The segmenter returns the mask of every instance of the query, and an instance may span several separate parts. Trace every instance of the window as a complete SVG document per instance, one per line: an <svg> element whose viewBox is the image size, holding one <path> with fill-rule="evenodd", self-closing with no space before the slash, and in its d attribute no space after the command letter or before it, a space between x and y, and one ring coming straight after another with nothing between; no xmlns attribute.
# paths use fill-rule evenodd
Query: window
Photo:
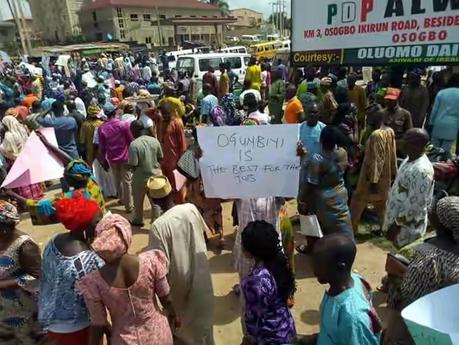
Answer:
<svg viewBox="0 0 459 345"><path fill-rule="evenodd" d="M222 62L220 58L205 58L199 60L199 70L202 72L207 72L209 68L209 67L213 67L216 70L220 69L219 68L220 63Z"/></svg>
<svg viewBox="0 0 459 345"><path fill-rule="evenodd" d="M119 19L119 28L124 28L124 21L121 19Z"/></svg>
<svg viewBox="0 0 459 345"><path fill-rule="evenodd" d="M188 58L180 57L177 62L177 70L180 72L184 72L188 73L189 76L192 76L194 73L194 59L192 58Z"/></svg>
<svg viewBox="0 0 459 345"><path fill-rule="evenodd" d="M136 14L131 14L130 16L130 20L133 21L139 21L138 15Z"/></svg>
<svg viewBox="0 0 459 345"><path fill-rule="evenodd" d="M125 30L120 30L120 39L126 39L126 37Z"/></svg>
<svg viewBox="0 0 459 345"><path fill-rule="evenodd" d="M160 19L166 19L166 16L164 15L160 15L160 17L159 15Z"/></svg>
<svg viewBox="0 0 459 345"><path fill-rule="evenodd" d="M146 45L147 44L151 44L152 42L152 38L150 37L146 37L145 40Z"/></svg>
<svg viewBox="0 0 459 345"><path fill-rule="evenodd" d="M179 15L175 15L176 18L181 18L183 16Z"/></svg>
<svg viewBox="0 0 459 345"><path fill-rule="evenodd" d="M246 48L239 48L238 52L241 53L246 54L247 52Z"/></svg>
<svg viewBox="0 0 459 345"><path fill-rule="evenodd" d="M151 15L149 14L144 14L143 16L143 20L147 22L150 22L151 20Z"/></svg>
<svg viewBox="0 0 459 345"><path fill-rule="evenodd" d="M242 64L241 59L240 57L233 57L231 58L224 58L224 62L227 63L229 63L233 69L238 69L242 68Z"/></svg>
<svg viewBox="0 0 459 345"><path fill-rule="evenodd" d="M150 24L151 26L155 26L156 25L155 21L151 21Z"/></svg>
<svg viewBox="0 0 459 345"><path fill-rule="evenodd" d="M97 29L99 28L99 24L96 22L94 22L94 28Z"/></svg>
<svg viewBox="0 0 459 345"><path fill-rule="evenodd" d="M122 9L121 8L117 8L117 15L120 19L122 16Z"/></svg>
<svg viewBox="0 0 459 345"><path fill-rule="evenodd" d="M97 14L94 10L94 12L92 12L93 21L97 21Z"/></svg>

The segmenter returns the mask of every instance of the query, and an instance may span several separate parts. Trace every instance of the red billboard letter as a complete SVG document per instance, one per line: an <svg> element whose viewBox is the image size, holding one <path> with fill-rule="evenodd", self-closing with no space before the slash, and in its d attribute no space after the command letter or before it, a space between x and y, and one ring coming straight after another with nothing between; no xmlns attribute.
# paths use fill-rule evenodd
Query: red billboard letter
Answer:
<svg viewBox="0 0 459 345"><path fill-rule="evenodd" d="M361 17L361 22L367 22L367 19L368 13L373 11L374 0L362 0Z"/></svg>

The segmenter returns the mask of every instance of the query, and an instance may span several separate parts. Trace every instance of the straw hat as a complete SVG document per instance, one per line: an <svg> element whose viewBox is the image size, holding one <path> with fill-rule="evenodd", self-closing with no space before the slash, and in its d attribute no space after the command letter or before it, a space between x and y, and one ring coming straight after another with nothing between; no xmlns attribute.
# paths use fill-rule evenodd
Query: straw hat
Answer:
<svg viewBox="0 0 459 345"><path fill-rule="evenodd" d="M153 176L148 179L147 184L147 188L149 195L152 199L160 199L164 198L169 195L172 191L172 187L167 177L165 176Z"/></svg>

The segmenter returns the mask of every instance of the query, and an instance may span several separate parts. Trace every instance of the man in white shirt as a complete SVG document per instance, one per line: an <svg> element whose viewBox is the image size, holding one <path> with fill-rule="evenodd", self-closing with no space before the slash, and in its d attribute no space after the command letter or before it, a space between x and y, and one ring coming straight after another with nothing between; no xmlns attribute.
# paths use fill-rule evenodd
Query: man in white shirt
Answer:
<svg viewBox="0 0 459 345"><path fill-rule="evenodd" d="M243 106L245 97L248 94L254 94L257 101L257 102L261 102L262 99L261 94L258 90L250 88L251 84L250 81L246 80L245 82L244 80L244 91L241 93L240 98L240 105Z"/></svg>
<svg viewBox="0 0 459 345"><path fill-rule="evenodd" d="M147 64L145 64L142 70L142 78L145 82L149 82L151 80L152 76L152 72L150 66Z"/></svg>
<svg viewBox="0 0 459 345"><path fill-rule="evenodd" d="M259 109L261 98L261 96L259 101L254 93L250 93L246 94L243 100L243 105L247 110L247 114L248 114L247 118L256 120L260 125L269 125L271 121L271 118L266 114L261 112Z"/></svg>

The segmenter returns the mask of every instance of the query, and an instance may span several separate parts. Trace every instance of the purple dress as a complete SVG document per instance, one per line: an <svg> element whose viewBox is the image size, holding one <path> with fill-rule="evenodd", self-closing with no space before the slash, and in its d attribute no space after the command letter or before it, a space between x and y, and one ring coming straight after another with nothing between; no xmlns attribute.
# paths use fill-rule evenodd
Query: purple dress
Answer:
<svg viewBox="0 0 459 345"><path fill-rule="evenodd" d="M245 312L245 321L248 337L259 345L279 345L293 343L296 336L296 331L294 321L286 302L279 297L276 282L269 270L259 265L242 281L241 285L245 300L246 305Z"/></svg>

